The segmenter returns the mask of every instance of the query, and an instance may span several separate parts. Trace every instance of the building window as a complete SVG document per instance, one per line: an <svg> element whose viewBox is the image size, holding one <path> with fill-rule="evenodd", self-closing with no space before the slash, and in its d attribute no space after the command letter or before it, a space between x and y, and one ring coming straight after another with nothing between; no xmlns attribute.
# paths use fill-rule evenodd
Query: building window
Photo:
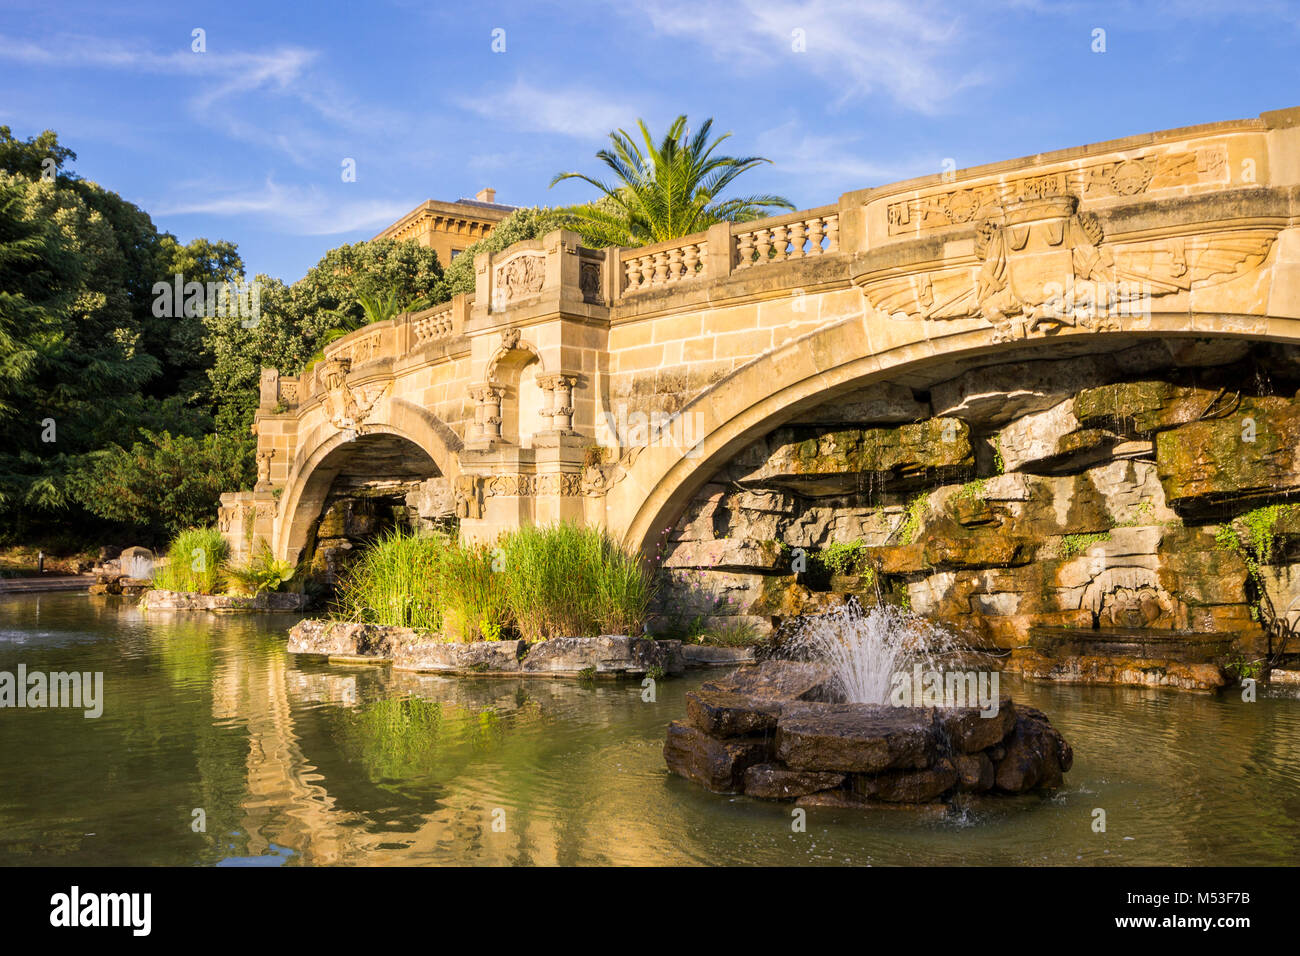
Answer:
<svg viewBox="0 0 1300 956"><path fill-rule="evenodd" d="M450 255L453 260L459 255L460 255L463 250L461 249L452 249Z"/></svg>

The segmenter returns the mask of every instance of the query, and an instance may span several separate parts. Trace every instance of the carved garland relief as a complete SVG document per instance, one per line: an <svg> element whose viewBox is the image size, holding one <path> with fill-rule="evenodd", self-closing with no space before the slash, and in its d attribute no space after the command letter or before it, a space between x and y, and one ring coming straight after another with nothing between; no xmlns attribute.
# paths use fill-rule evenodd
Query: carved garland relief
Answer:
<svg viewBox="0 0 1300 956"><path fill-rule="evenodd" d="M1113 244L1105 242L1101 223L1094 214L1078 211L1078 197L1066 195L998 204L974 225L975 265L862 281L864 293L872 306L895 318L937 320L982 317L994 327L994 341L1007 341L1067 326L1100 330L1116 328L1118 315L1147 315L1151 299L1218 284L1253 270L1266 259L1278 232L1276 227L1245 227L1205 235Z"/></svg>
<svg viewBox="0 0 1300 956"><path fill-rule="evenodd" d="M1073 195L1089 200L1131 196L1150 191L1203 184L1219 184L1228 182L1228 159L1226 145L1217 144L1192 150L1155 151L1134 158L1105 160L1076 168L1013 178L1005 181L955 189L903 200L890 204L886 211L889 234L893 236L945 228L987 217L993 208L1006 204L1057 196Z"/></svg>

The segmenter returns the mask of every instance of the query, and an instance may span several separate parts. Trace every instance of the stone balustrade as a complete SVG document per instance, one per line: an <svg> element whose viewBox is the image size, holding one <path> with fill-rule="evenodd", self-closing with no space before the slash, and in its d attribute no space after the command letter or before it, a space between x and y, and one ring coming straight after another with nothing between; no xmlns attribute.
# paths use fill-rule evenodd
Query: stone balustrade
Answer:
<svg viewBox="0 0 1300 956"><path fill-rule="evenodd" d="M735 270L771 263L837 253L839 249L839 219L838 206L832 205L809 211L803 211L750 223L744 223L739 231L733 230L736 260Z"/></svg>
<svg viewBox="0 0 1300 956"><path fill-rule="evenodd" d="M620 257L624 280L624 294L640 292L706 276L708 245L704 232L651 246L625 250Z"/></svg>
<svg viewBox="0 0 1300 956"><path fill-rule="evenodd" d="M409 318L413 339L412 346L417 348L452 335L455 330L453 318L453 304L449 301L420 312L411 314Z"/></svg>

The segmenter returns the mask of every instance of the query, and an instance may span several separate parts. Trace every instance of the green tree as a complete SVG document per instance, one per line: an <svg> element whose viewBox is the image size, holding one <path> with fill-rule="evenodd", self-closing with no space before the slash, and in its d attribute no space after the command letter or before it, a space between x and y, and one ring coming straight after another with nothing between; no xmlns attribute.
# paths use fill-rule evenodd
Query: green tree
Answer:
<svg viewBox="0 0 1300 956"><path fill-rule="evenodd" d="M469 246L447 266L442 283L435 297L434 302L446 301L456 294L471 294L475 292L474 258L479 254L498 252L517 242L539 238L547 233L564 225L565 217L560 211L548 208L529 207L517 209L498 224L489 235Z"/></svg>
<svg viewBox="0 0 1300 956"><path fill-rule="evenodd" d="M602 149L595 155L616 175L612 184L578 172L559 173L550 185L574 178L596 187L602 195L597 201L563 210L569 223L591 245L645 246L699 232L718 222L748 221L795 208L787 199L773 194L723 198L723 194L740 174L770 160L760 157L738 157L714 155L716 148L732 134L727 133L710 141L713 119L706 120L692 138L687 129L687 116L678 116L657 146L643 120L637 120L643 147L622 129L610 134L612 149Z"/></svg>
<svg viewBox="0 0 1300 956"><path fill-rule="evenodd" d="M103 518L147 528L156 542L187 528L211 522L221 493L249 485L254 477L250 462L251 438L237 439L218 434L208 434L198 438L140 429L141 438L128 449L113 445L85 456L71 476L71 486L89 511Z"/></svg>

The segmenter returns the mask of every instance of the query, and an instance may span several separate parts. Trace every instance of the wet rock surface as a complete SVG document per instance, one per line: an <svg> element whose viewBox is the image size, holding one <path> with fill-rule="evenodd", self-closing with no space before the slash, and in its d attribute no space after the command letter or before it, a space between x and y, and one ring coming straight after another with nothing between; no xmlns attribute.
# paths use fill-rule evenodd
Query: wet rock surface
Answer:
<svg viewBox="0 0 1300 956"><path fill-rule="evenodd" d="M208 595L196 593L152 589L144 592L141 598L140 608L150 610L204 610L218 612L254 611L272 611L289 612L302 610L308 605L309 599L306 595L295 593L266 592L253 596L229 595Z"/></svg>
<svg viewBox="0 0 1300 956"><path fill-rule="evenodd" d="M806 699L806 695L827 696L827 674L820 665L774 660L746 667L687 696L687 721L670 724L663 754L669 770L714 791L736 793L762 799L797 799L799 805L846 809L941 805L959 793L1021 793L1059 788L1073 761L1073 750L1042 712L1003 697L989 713L975 708L900 707Z"/></svg>
<svg viewBox="0 0 1300 956"><path fill-rule="evenodd" d="M531 644L521 640L462 642L444 641L438 633L381 625L305 618L289 631L288 650L293 653L390 661L395 669L412 671L576 677L641 677L652 672L664 676L682 673L686 666L680 641L634 638L624 635L608 635L592 638L560 638Z"/></svg>

